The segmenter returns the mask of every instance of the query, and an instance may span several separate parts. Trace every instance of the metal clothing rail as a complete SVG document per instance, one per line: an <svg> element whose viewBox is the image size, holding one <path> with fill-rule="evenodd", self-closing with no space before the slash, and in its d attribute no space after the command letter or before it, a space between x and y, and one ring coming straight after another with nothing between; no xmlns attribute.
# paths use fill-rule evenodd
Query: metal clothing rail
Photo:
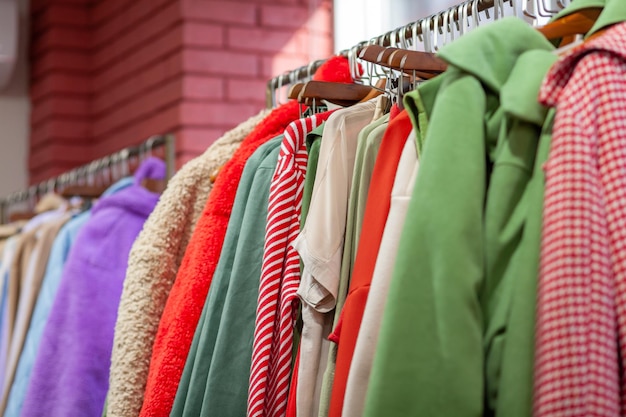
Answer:
<svg viewBox="0 0 626 417"><path fill-rule="evenodd" d="M0 199L0 220L3 224L7 220L8 208L14 205L25 202L48 193L81 183L88 182L96 176L107 171L112 178L111 171L120 168L124 171L124 164L128 164L132 158L141 158L145 155L150 154L157 148L163 148L165 161L167 169L167 179L171 178L175 171L175 136L170 134L152 136L141 144L125 148L117 152L103 157L54 177L30 186L26 189L12 193ZM122 172L122 177L129 172Z"/></svg>
<svg viewBox="0 0 626 417"><path fill-rule="evenodd" d="M356 61L354 54L358 53L358 49L368 44L375 43L383 46L387 46L400 42L402 37L409 39L415 36L421 36L424 29L423 23L428 22L429 29L442 28L444 24L449 24L450 21L457 22L461 19L494 7L496 5L504 4L505 0L470 0L452 7L447 10L406 25L384 34L368 41L362 41L347 50L342 51L337 54L348 57L351 61ZM268 81L266 91L266 108L274 108L277 104L277 95L283 87L310 80L315 72L326 60L316 60L308 64L276 76ZM353 79L359 78L353 72ZM446 22L443 21L446 13ZM511 2L515 0L506 0Z"/></svg>
<svg viewBox="0 0 626 417"><path fill-rule="evenodd" d="M306 65L284 73L273 78L268 81L266 91L266 104L267 108L275 107L277 103L277 99L276 94L282 89L280 88L300 82L304 82L310 80L315 72L326 60L316 60Z"/></svg>
<svg viewBox="0 0 626 417"><path fill-rule="evenodd" d="M505 3L510 3L514 8L515 0L468 0L444 10L386 33L376 38L377 44L384 46L389 46L392 42L395 43L401 42L402 38L406 39L410 39L415 36L422 36L425 29L432 30L438 30L440 34L447 25L454 24L456 25L468 17L474 17L478 13L494 9L495 14L502 13Z"/></svg>
<svg viewBox="0 0 626 417"><path fill-rule="evenodd" d="M455 38L455 32L459 35L463 35L468 29L468 25L474 27L479 26L481 20L479 13L484 12L486 18L490 19L489 11L492 10L494 18L504 17L505 4L509 3L516 16L535 22L548 18L565 8L571 0L467 0L449 8L390 31L366 41L360 42L349 49L338 53L349 58L351 74L356 83L368 78L362 77L359 72L357 58L359 51L364 47L370 44L376 44L382 46L397 46L403 48L417 48L418 42L422 43L426 51L435 52L439 41L443 39L444 43ZM270 109L277 104L276 93L282 87L309 79L324 60L319 60L272 78L267 85L267 105ZM474 24L470 25L470 16Z"/></svg>

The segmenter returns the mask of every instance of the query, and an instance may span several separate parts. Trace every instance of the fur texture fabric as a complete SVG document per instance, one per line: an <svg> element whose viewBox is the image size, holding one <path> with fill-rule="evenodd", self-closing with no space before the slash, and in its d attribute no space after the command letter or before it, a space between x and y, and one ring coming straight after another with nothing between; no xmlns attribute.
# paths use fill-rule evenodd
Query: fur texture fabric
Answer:
<svg viewBox="0 0 626 417"><path fill-rule="evenodd" d="M354 79L351 76L348 59L342 56L334 56L325 61L318 69L313 76L313 80L320 81L328 81L342 83L353 83ZM358 70L359 76L362 72L362 68L359 63Z"/></svg>
<svg viewBox="0 0 626 417"><path fill-rule="evenodd" d="M133 185L117 193L102 199L93 207L91 217L79 233L68 257L57 293L44 330L24 402L21 415L27 417L92 417L101 414L108 387L110 362L116 316L126 270L130 248L157 202L160 195L148 191L139 184L145 179L164 179L166 169L162 160L150 158L143 162L135 174L135 181Z"/></svg>
<svg viewBox="0 0 626 417"><path fill-rule="evenodd" d="M223 135L201 155L184 165L178 173L170 180L166 189L133 246L131 252L118 313L111 364L107 417L120 417L137 416L142 406L154 340L165 304L191 236L213 186L210 176L230 159L243 140L262 119L268 114L270 110L264 110Z"/></svg>

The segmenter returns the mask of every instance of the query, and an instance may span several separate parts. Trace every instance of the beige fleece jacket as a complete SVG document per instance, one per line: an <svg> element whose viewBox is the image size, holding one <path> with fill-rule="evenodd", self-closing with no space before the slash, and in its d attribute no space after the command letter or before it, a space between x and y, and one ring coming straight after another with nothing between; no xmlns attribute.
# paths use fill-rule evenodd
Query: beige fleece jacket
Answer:
<svg viewBox="0 0 626 417"><path fill-rule="evenodd" d="M111 361L110 382L106 415L110 417L132 417L140 414L154 340L165 304L190 238L212 188L211 175L229 160L242 141L267 114L268 110L263 110L221 137L200 156L189 162L172 178L131 249L128 267L118 313Z"/></svg>

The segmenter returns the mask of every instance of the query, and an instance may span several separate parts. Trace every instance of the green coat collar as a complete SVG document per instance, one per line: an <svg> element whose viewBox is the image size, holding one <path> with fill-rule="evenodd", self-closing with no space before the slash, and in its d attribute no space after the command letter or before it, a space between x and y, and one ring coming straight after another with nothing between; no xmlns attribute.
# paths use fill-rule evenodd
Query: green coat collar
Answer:
<svg viewBox="0 0 626 417"><path fill-rule="evenodd" d="M589 36L605 28L614 24L626 21L626 1L622 0L605 0L604 10L602 11L595 24L587 35Z"/></svg>
<svg viewBox="0 0 626 417"><path fill-rule="evenodd" d="M431 115L438 92L444 78L446 74L442 74L420 84L417 89L405 94L403 102L405 107L411 119L412 123L416 131L418 156L420 154L427 133L428 119Z"/></svg>
<svg viewBox="0 0 626 417"><path fill-rule="evenodd" d="M544 78L549 69L557 60L558 56L550 51L542 50L533 50L526 52L520 56L508 79L502 88L500 96L501 105L505 113L509 114L521 120L541 126L543 125L549 109L538 102L539 91Z"/></svg>
<svg viewBox="0 0 626 417"><path fill-rule="evenodd" d="M527 51L537 49L552 50L553 46L538 32L521 19L510 17L498 21L469 33L441 49L439 56L450 64L472 75L493 92L498 93L507 80L520 55Z"/></svg>
<svg viewBox="0 0 626 417"><path fill-rule="evenodd" d="M572 2L569 6L562 10L553 17L551 21L557 20L564 17L579 11L590 8L604 8L608 0L577 0Z"/></svg>

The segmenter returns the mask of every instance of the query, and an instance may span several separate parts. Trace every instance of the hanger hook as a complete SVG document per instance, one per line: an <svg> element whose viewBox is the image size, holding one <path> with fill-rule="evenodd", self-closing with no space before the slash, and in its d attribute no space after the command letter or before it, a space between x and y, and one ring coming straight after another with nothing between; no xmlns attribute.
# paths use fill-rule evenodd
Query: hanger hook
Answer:
<svg viewBox="0 0 626 417"><path fill-rule="evenodd" d="M67 173L63 173L58 177L56 183L58 192L59 191L63 191L63 190L65 187Z"/></svg>
<svg viewBox="0 0 626 417"><path fill-rule="evenodd" d="M401 31L399 33L400 48L403 49L409 49L408 41L407 40L406 36L406 32L409 28L408 24L407 26L402 27Z"/></svg>
<svg viewBox="0 0 626 417"><path fill-rule="evenodd" d="M147 154L146 158L149 157L153 156L153 154L154 146L158 138L158 136L151 136L146 142L146 154Z"/></svg>
<svg viewBox="0 0 626 417"><path fill-rule="evenodd" d="M121 179L125 176L124 173L124 149L116 154L116 165L115 172L116 176L114 180L115 181L117 181Z"/></svg>
<svg viewBox="0 0 626 417"><path fill-rule="evenodd" d="M276 102L279 106L282 104L280 94L281 90L283 87L283 78L285 75L285 73L282 73L282 74L278 76L278 78L276 90Z"/></svg>
<svg viewBox="0 0 626 417"><path fill-rule="evenodd" d="M397 48L402 48L401 39L401 35L400 35L402 27L399 27L393 30L393 45Z"/></svg>
<svg viewBox="0 0 626 417"><path fill-rule="evenodd" d="M422 20L420 25L423 39L424 50L427 52L432 52L431 46L430 43L429 34L426 32L429 30L428 25L429 18L428 20L427 18Z"/></svg>
<svg viewBox="0 0 626 417"><path fill-rule="evenodd" d="M271 86L272 94L272 104L275 109L278 105L277 100L276 94L277 96L277 87L278 77L274 77L272 80Z"/></svg>
<svg viewBox="0 0 626 417"><path fill-rule="evenodd" d="M86 174L87 178L87 181L88 185L93 185L95 182L95 175L99 168L100 162L102 160L97 160L92 162L88 165Z"/></svg>
<svg viewBox="0 0 626 417"><path fill-rule="evenodd" d="M534 1L530 0L522 0L523 2L522 11L523 9L523 15L530 18L536 21L538 17L536 13Z"/></svg>
<svg viewBox="0 0 626 417"><path fill-rule="evenodd" d="M463 3L458 6L457 15L457 27L459 35L460 36L462 36L465 32L466 27L466 23L465 19L467 18L466 13L467 7L467 3Z"/></svg>
<svg viewBox="0 0 626 417"><path fill-rule="evenodd" d="M450 26L450 17L451 9L446 9L442 14L442 24L441 28L442 28L443 41L442 46L444 46L449 43L449 38L451 30L453 31L453 30Z"/></svg>
<svg viewBox="0 0 626 417"><path fill-rule="evenodd" d="M299 73L300 68L290 72L289 75L289 84L293 86L297 81L297 73Z"/></svg>
<svg viewBox="0 0 626 417"><path fill-rule="evenodd" d="M357 74L356 59L353 46L351 48L347 50L347 56L349 68L349 71L352 79L355 80L357 79Z"/></svg>
<svg viewBox="0 0 626 417"><path fill-rule="evenodd" d="M364 70L359 71L361 67L358 59L358 55L360 48L366 44L366 42L361 42L351 48L353 59L354 70L355 74L354 81L357 82L362 81L367 78Z"/></svg>
<svg viewBox="0 0 626 417"><path fill-rule="evenodd" d="M412 38L412 45L413 49L417 51L418 40L419 38L418 32L419 26L419 21L415 21L411 26L412 34L411 32Z"/></svg>
<svg viewBox="0 0 626 417"><path fill-rule="evenodd" d="M51 178L53 179L48 180L47 185L47 193L54 193L56 188L57 180L56 178Z"/></svg>
<svg viewBox="0 0 626 417"><path fill-rule="evenodd" d="M438 51L439 49L439 44L438 46L439 40L440 31L439 22L440 14L438 14L431 16L431 20L433 25L432 34L432 45L433 51Z"/></svg>
<svg viewBox="0 0 626 417"><path fill-rule="evenodd" d="M34 209L36 205L36 201L38 188L35 184L29 188L28 195L29 205L31 209Z"/></svg>
<svg viewBox="0 0 626 417"><path fill-rule="evenodd" d="M113 156L109 155L104 158L103 165L104 163L103 173L106 173L106 177L107 181L104 182L105 186L106 184L110 184L113 182L112 167Z"/></svg>
<svg viewBox="0 0 626 417"><path fill-rule="evenodd" d="M499 0L500 19L503 19L505 16L505 4L507 0ZM513 0L509 0L507 1L511 1Z"/></svg>
<svg viewBox="0 0 626 417"><path fill-rule="evenodd" d="M111 184L119 179L119 172L118 170L119 168L120 152L116 152L115 154L111 155L110 160L110 165L108 170L109 174L109 179Z"/></svg>
<svg viewBox="0 0 626 417"><path fill-rule="evenodd" d="M457 32L460 32L460 27L459 23L461 16L461 12L462 4L459 4L453 8L454 12L452 13L451 24L451 26L453 22ZM454 34L453 37L454 39Z"/></svg>
<svg viewBox="0 0 626 417"><path fill-rule="evenodd" d="M130 151L126 148L121 151L122 167L122 177L125 177L129 175L130 167L130 161L129 163L130 157Z"/></svg>
<svg viewBox="0 0 626 417"><path fill-rule="evenodd" d="M39 183L37 187L37 192L39 199L46 195L48 187L47 186L47 181L45 182Z"/></svg>
<svg viewBox="0 0 626 417"><path fill-rule="evenodd" d="M479 13L479 7L478 9L479 0L473 0L472 3L472 12L474 23L474 28L476 28L480 26L480 21L481 21Z"/></svg>

